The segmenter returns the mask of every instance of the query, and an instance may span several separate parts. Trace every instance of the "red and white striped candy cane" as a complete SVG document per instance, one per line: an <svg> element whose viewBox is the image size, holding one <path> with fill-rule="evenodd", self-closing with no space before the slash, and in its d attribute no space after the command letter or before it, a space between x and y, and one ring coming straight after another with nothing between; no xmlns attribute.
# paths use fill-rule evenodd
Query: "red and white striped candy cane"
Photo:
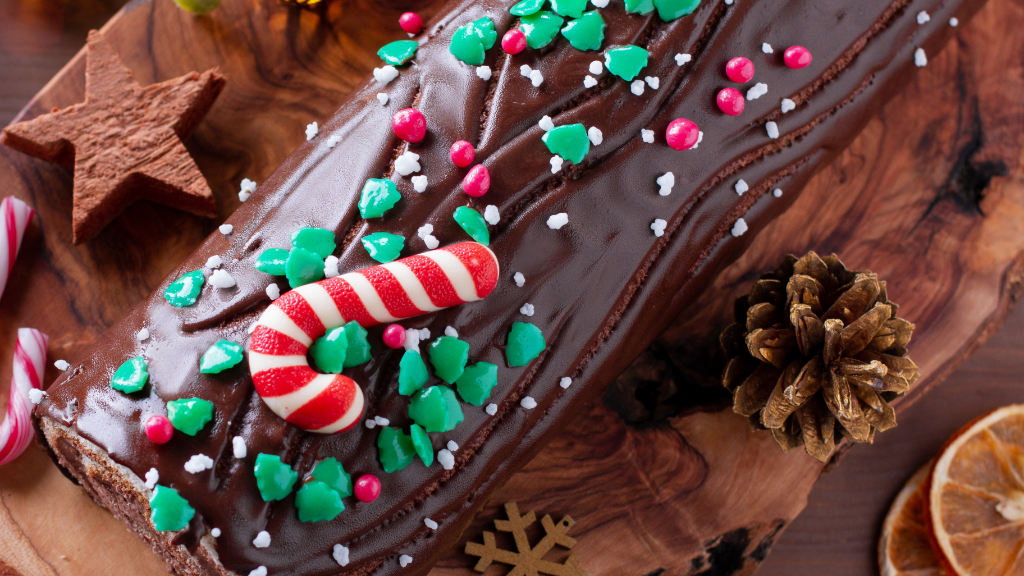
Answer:
<svg viewBox="0 0 1024 576"><path fill-rule="evenodd" d="M0 427L0 465L10 462L23 452L33 437L34 431L31 421L32 405L29 392L33 389L42 389L42 381L47 353L48 337L40 331L29 328L19 328L13 364L13 373L6 417Z"/></svg>
<svg viewBox="0 0 1024 576"><path fill-rule="evenodd" d="M493 291L499 276L499 265L492 251L476 242L465 242L298 287L275 300L260 317L250 339L249 364L255 388L269 408L284 420L304 430L326 434L345 431L355 425L362 415L364 402L362 391L353 380L343 375L321 374L309 367L306 355L310 344L329 330L354 320L365 327L411 317L482 299Z"/></svg>
<svg viewBox="0 0 1024 576"><path fill-rule="evenodd" d="M12 269L26 229L34 213L33 209L22 201L12 196L8 196L0 202L0 295L2 295Z"/></svg>

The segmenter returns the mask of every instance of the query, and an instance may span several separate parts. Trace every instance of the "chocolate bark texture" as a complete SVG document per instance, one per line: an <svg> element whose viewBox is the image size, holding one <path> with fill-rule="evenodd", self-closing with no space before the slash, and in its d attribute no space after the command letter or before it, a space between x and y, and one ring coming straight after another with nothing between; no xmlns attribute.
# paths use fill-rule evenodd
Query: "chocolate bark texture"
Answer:
<svg viewBox="0 0 1024 576"><path fill-rule="evenodd" d="M449 54L450 39L460 26L484 17L492 18L499 36L516 23L508 2L468 1L452 3L426 27L425 42L397 79L386 85L371 78L231 216L232 235L214 234L151 296L109 331L91 355L76 361L35 414L58 461L147 541L181 574L215 574L221 567L243 574L261 565L271 574L422 574L455 542L487 497L602 390L721 269L740 255L751 238L794 200L809 177L838 154L915 69L914 51L936 54L952 34L949 17L967 21L982 1L863 1L854 9L811 2L703 2L693 14L667 23L656 14L627 14L619 2L600 11L608 25L601 51L579 51L560 38L549 47L508 57L497 46L486 52L489 81ZM497 364L499 380L488 401L499 405L495 415L464 403L465 421L450 433L432 435L435 452L452 440L458 444L453 470L414 464L390 475L381 470L377 449L378 427L325 436L302 432L277 418L254 392L245 362L216 376L199 374L200 355L220 338L248 345L247 328L269 304L265 288L276 279L252 268L263 249L289 247L291 232L308 225L335 231L342 273L375 265L358 240L384 231L406 237L406 255L427 250L416 231L426 223L444 246L467 238L451 215L461 205L483 210L496 205L501 220L490 228L490 242L503 271L497 289L485 300L402 322L408 328L428 328L435 339L450 325L470 344L470 361ZM252 465L258 453L273 454L305 475L318 460L335 456L354 477L371 473L381 478L382 494L371 504L353 502L330 523L300 523L292 496L266 504L257 490ZM81 451L61 435L92 443L126 476L143 477L152 467L197 510L189 528L178 534L155 533L138 498L130 511L115 507L96 468L77 464ZM367 417L380 416L405 429L408 400L396 392L401 352L381 344L382 326L369 329L373 358L363 366L345 371L364 388ZM215 403L214 420L197 435L154 447L140 424L171 400L195 396ZM558 127L578 123L601 130L604 139L581 160L554 174L539 122L546 115ZM422 194L393 170L394 159L406 149L389 127L393 112L413 105L427 117L427 138L412 146L429 184ZM637 97L628 83L604 72L593 87L583 85L590 66L608 48L630 44L645 47L651 56L640 77L658 78ZM195 306L174 309L161 296L169 282L198 268L212 255L220 255L238 286L221 290L206 284ZM743 115L726 117L714 104L717 91L732 84L724 74L726 61L738 55L750 57L758 68L753 81L767 84L768 94L747 102ZM470 199L459 187L465 171L452 166L448 149L456 140L469 140L492 177L488 194ZM524 367L508 367L504 347L511 324L524 319L540 327L548 345L544 353ZM403 199L381 219L359 219L358 194L369 177L395 181ZM140 354L146 358L152 382L130 397L108 387L110 376L123 361ZM665 143L665 128L679 116L694 121L705 134L697 149L676 152ZM791 44L806 46L815 58L810 66L795 71L782 64L782 51ZM200 452L214 459L214 469L191 475L183 464ZM331 555L336 543L348 547L351 561L342 569ZM670 171L675 176L671 194L660 196L657 179ZM234 459L231 442L236 435L245 438L247 457ZM262 529L272 535L271 546L257 549L251 542ZM213 568L204 535L218 527ZM524 64L543 75L539 88L520 73ZM545 223L556 213L568 214L568 224L556 230ZM920 26L914 15L927 10L935 26ZM667 221L663 237L650 230L655 218ZM781 136L772 139L765 125L776 121ZM782 114L781 99L790 98L797 108ZM528 320L519 311L528 302L536 311ZM135 336L145 326L152 336L141 344ZM653 130L655 143L645 143L640 130ZM526 278L521 288L511 279L518 271ZM531 410L520 403L527 395L537 403ZM690 54L691 61L678 65L676 54ZM424 517L438 522L437 531L425 527ZM566 390L558 385L566 375L574 381ZM390 95L385 107L376 98L380 91ZM402 569L400 554L414 559Z"/></svg>

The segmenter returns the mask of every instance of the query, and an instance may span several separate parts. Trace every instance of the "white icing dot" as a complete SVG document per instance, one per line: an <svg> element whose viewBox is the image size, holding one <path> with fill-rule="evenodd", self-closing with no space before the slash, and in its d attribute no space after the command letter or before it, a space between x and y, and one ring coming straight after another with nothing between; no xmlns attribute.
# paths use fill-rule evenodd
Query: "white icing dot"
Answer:
<svg viewBox="0 0 1024 576"><path fill-rule="evenodd" d="M424 175L417 176L413 176L411 180L414 189L417 193L421 193L427 190L428 182L428 178Z"/></svg>
<svg viewBox="0 0 1024 576"><path fill-rule="evenodd" d="M267 576L268 572L266 567L262 565L251 571L248 576Z"/></svg>
<svg viewBox="0 0 1024 576"><path fill-rule="evenodd" d="M417 235L421 238L428 236L433 232L433 228L432 224L427 223L417 229Z"/></svg>
<svg viewBox="0 0 1024 576"><path fill-rule="evenodd" d="M520 74L525 77L529 78L532 71L531 67L529 65L523 64L520 68Z"/></svg>
<svg viewBox="0 0 1024 576"><path fill-rule="evenodd" d="M546 224L550 229L557 230L561 228L567 224L569 220L567 213L562 212L551 216L547 219Z"/></svg>
<svg viewBox="0 0 1024 576"><path fill-rule="evenodd" d="M492 416L496 414L498 408L497 404L491 403L490 402L485 409L486 413Z"/></svg>
<svg viewBox="0 0 1024 576"><path fill-rule="evenodd" d="M644 93L645 85L644 81L640 80L636 80L632 82L630 90L635 96L640 96Z"/></svg>
<svg viewBox="0 0 1024 576"><path fill-rule="evenodd" d="M766 43L762 43L762 52L766 54L770 54L773 53L773 48L769 43L765 42Z"/></svg>
<svg viewBox="0 0 1024 576"><path fill-rule="evenodd" d="M330 136L327 141L328 148L333 148L342 141L342 137L336 134Z"/></svg>
<svg viewBox="0 0 1024 576"><path fill-rule="evenodd" d="M737 194L741 196L749 190L748 184L743 179L739 179L735 185L734 188Z"/></svg>
<svg viewBox="0 0 1024 576"><path fill-rule="evenodd" d="M403 554L399 558L400 567L404 568L410 564L414 560L411 556Z"/></svg>
<svg viewBox="0 0 1024 576"><path fill-rule="evenodd" d="M748 229L747 223L745 221L742 217L737 220L732 229L731 232L734 237L739 237L743 235Z"/></svg>
<svg viewBox="0 0 1024 576"><path fill-rule="evenodd" d="M48 396L46 392L40 389L34 388L30 388L28 392L29 399L32 404L36 405L40 404L44 396Z"/></svg>
<svg viewBox="0 0 1024 576"><path fill-rule="evenodd" d="M928 62L927 56L922 48L918 48L914 53L914 57L915 65L919 67L925 67Z"/></svg>
<svg viewBox="0 0 1024 576"><path fill-rule="evenodd" d="M597 146L603 143L603 132L599 129L593 126L588 129L587 135L589 139L593 145Z"/></svg>
<svg viewBox="0 0 1024 576"><path fill-rule="evenodd" d="M70 364L66 360L60 359L54 362L54 366L58 369L62 371L66 371L70 368Z"/></svg>
<svg viewBox="0 0 1024 576"><path fill-rule="evenodd" d="M674 173L668 172L657 178L656 183L660 186L659 193L660 196L667 196L670 194L675 183Z"/></svg>
<svg viewBox="0 0 1024 576"><path fill-rule="evenodd" d="M657 90L660 86L660 79L657 77L648 76L644 79L648 86L649 86L653 89Z"/></svg>
<svg viewBox="0 0 1024 576"><path fill-rule="evenodd" d="M215 527L210 532L212 537L217 538L222 534L220 533L222 533L220 529Z"/></svg>
<svg viewBox="0 0 1024 576"><path fill-rule="evenodd" d="M247 448L243 436L236 436L232 438L232 442L233 456L237 459L244 459L247 455Z"/></svg>
<svg viewBox="0 0 1024 576"><path fill-rule="evenodd" d="M599 60L593 60L589 65L588 70L591 74L598 75L602 73L604 69L603 63Z"/></svg>
<svg viewBox="0 0 1024 576"><path fill-rule="evenodd" d="M453 453L458 450L459 447L457 443L452 440L448 440L446 444L447 449Z"/></svg>
<svg viewBox="0 0 1024 576"><path fill-rule="evenodd" d="M783 194L783 190L776 188L773 192L773 196L776 198L781 198Z"/></svg>
<svg viewBox="0 0 1024 576"><path fill-rule="evenodd" d="M562 168L564 161L562 157L558 155L555 155L550 159L551 171L552 174L557 174Z"/></svg>
<svg viewBox="0 0 1024 576"><path fill-rule="evenodd" d="M149 490L153 490L156 486L159 480L159 471L155 468L151 468L145 475L145 485Z"/></svg>
<svg viewBox="0 0 1024 576"><path fill-rule="evenodd" d="M520 405L524 408L529 410L537 407L537 402L530 396L526 396L521 400Z"/></svg>
<svg viewBox="0 0 1024 576"><path fill-rule="evenodd" d="M542 74L539 70L532 70L529 75L531 82L534 87L540 87L543 82L544 78Z"/></svg>
<svg viewBox="0 0 1024 576"><path fill-rule="evenodd" d="M251 197L251 193L247 192L239 192L238 197L240 202L245 202Z"/></svg>
<svg viewBox="0 0 1024 576"><path fill-rule="evenodd" d="M280 297L281 293L279 286L275 283L267 286L266 291L269 298L273 301Z"/></svg>
<svg viewBox="0 0 1024 576"><path fill-rule="evenodd" d="M418 352L418 348L420 340L419 330L415 329L406 329L406 337L403 345L404 349L416 351Z"/></svg>
<svg viewBox="0 0 1024 576"><path fill-rule="evenodd" d="M380 68L374 68L373 75L376 80L386 85L398 77L399 73L396 67L389 65L387 65Z"/></svg>
<svg viewBox="0 0 1024 576"><path fill-rule="evenodd" d="M223 263L223 259L218 255L214 255L207 259L206 266L207 268L214 269L219 268Z"/></svg>
<svg viewBox="0 0 1024 576"><path fill-rule="evenodd" d="M139 341L145 341L150 337L150 333L148 329L144 327L144 328L140 329L136 336Z"/></svg>
<svg viewBox="0 0 1024 576"><path fill-rule="evenodd" d="M728 5L732 5L734 2L734 0L724 0L725 4Z"/></svg>
<svg viewBox="0 0 1024 576"><path fill-rule="evenodd" d="M185 470L193 474L212 468L214 463L212 459L203 454L196 454L191 457L184 465Z"/></svg>
<svg viewBox="0 0 1024 576"><path fill-rule="evenodd" d="M777 139L780 135L779 130L777 123L773 121L770 121L765 124L768 136L773 139Z"/></svg>
<svg viewBox="0 0 1024 576"><path fill-rule="evenodd" d="M529 303L525 303L520 309L520 313L526 316L533 316L535 309L533 305Z"/></svg>
<svg viewBox="0 0 1024 576"><path fill-rule="evenodd" d="M236 285L235 281L231 275L225 270L218 269L213 272L209 279L210 284L217 288L224 289L232 288Z"/></svg>
<svg viewBox="0 0 1024 576"><path fill-rule="evenodd" d="M592 88L598 84L598 82L593 76L587 75L584 79L583 83L585 88Z"/></svg>
<svg viewBox="0 0 1024 576"><path fill-rule="evenodd" d="M345 566L349 564L349 549L341 544L335 544L333 547L333 551L332 555L335 561L341 566Z"/></svg>
<svg viewBox="0 0 1024 576"><path fill-rule="evenodd" d="M646 143L654 143L654 130L641 129L641 135L642 141Z"/></svg>
<svg viewBox="0 0 1024 576"><path fill-rule="evenodd" d="M551 130L555 127L552 120L550 116L544 115L538 124L540 128L546 132Z"/></svg>
<svg viewBox="0 0 1024 576"><path fill-rule="evenodd" d="M922 10L917 14L916 18L918 25L922 25L930 21L930 17L928 13Z"/></svg>
<svg viewBox="0 0 1024 576"><path fill-rule="evenodd" d="M374 416L374 420L377 425L384 427L385 427L391 424L390 423L389 419L379 416Z"/></svg>
<svg viewBox="0 0 1024 576"><path fill-rule="evenodd" d="M559 383L560 387L564 389L568 389L571 385L572 383L572 379L568 377L562 377Z"/></svg>
<svg viewBox="0 0 1024 576"><path fill-rule="evenodd" d="M312 122L306 126L305 130L306 140L309 141L316 137L319 131L318 122Z"/></svg>
<svg viewBox="0 0 1024 576"><path fill-rule="evenodd" d="M609 0L591 0L591 4L593 5L597 8L605 8L609 4Z"/></svg>
<svg viewBox="0 0 1024 576"><path fill-rule="evenodd" d="M454 464L455 462L453 454L447 449L443 449L438 452L437 456L437 460L445 470L450 470L454 468Z"/></svg>
<svg viewBox="0 0 1024 576"><path fill-rule="evenodd" d="M951 17L949 21L949 25L953 27L957 27L959 24L959 19L955 17Z"/></svg>
<svg viewBox="0 0 1024 576"><path fill-rule="evenodd" d="M692 58L690 54L683 53L679 53L674 56L677 66L682 66L686 63L690 62Z"/></svg>
<svg viewBox="0 0 1024 576"><path fill-rule="evenodd" d="M420 171L421 167L418 161L420 157L419 155L407 150L395 160L395 170L402 176L406 176Z"/></svg>
<svg viewBox="0 0 1024 576"><path fill-rule="evenodd" d="M788 98L786 98L781 100L781 113L787 113L795 109L796 105L794 101Z"/></svg>
<svg viewBox="0 0 1024 576"><path fill-rule="evenodd" d="M444 332L445 336L451 337L454 338L458 338L458 334L457 330L453 327L449 325L450 326L446 326Z"/></svg>
<svg viewBox="0 0 1024 576"><path fill-rule="evenodd" d="M748 101L755 100L766 94L768 91L768 87L766 83L757 83L747 91L746 98Z"/></svg>
<svg viewBox="0 0 1024 576"><path fill-rule="evenodd" d="M244 178L240 185L240 190L238 194L239 200L243 202L247 201L253 192L255 192L258 183L247 178Z"/></svg>
<svg viewBox="0 0 1024 576"><path fill-rule="evenodd" d="M667 227L667 222L663 219L655 219L653 223L650 226L656 237L660 237L664 235L665 228Z"/></svg>
<svg viewBox="0 0 1024 576"><path fill-rule="evenodd" d="M488 205L485 209L483 215L486 222L492 226L497 224L500 219L500 215L497 206L493 205Z"/></svg>
<svg viewBox="0 0 1024 576"><path fill-rule="evenodd" d="M425 244L428 249L432 250L438 248L439 242L437 238L432 235L429 235L423 239Z"/></svg>
<svg viewBox="0 0 1024 576"><path fill-rule="evenodd" d="M325 259L324 274L326 278L331 278L339 276L340 272L338 267L339 263L339 259L335 255L330 255Z"/></svg>
<svg viewBox="0 0 1024 576"><path fill-rule="evenodd" d="M376 423L374 419L367 419L364 423L365 427L368 429L373 429L376 427Z"/></svg>
<svg viewBox="0 0 1024 576"><path fill-rule="evenodd" d="M376 97L379 102L382 106L387 105L389 101L389 95L386 93L381 92L376 95Z"/></svg>
<svg viewBox="0 0 1024 576"><path fill-rule="evenodd" d="M481 80L487 81L491 79L492 73L492 69L488 66L480 66L476 68L476 74Z"/></svg>
<svg viewBox="0 0 1024 576"><path fill-rule="evenodd" d="M438 523L433 520L429 518L424 518L424 522L425 526L432 530L436 530L438 527Z"/></svg>
<svg viewBox="0 0 1024 576"><path fill-rule="evenodd" d="M223 225L219 226L219 231L224 235L230 235L233 231L233 225L231 224L221 224Z"/></svg>
<svg viewBox="0 0 1024 576"><path fill-rule="evenodd" d="M265 548L269 546L271 542L271 538L270 534L266 531L260 531L256 537L253 541L253 545L258 548Z"/></svg>

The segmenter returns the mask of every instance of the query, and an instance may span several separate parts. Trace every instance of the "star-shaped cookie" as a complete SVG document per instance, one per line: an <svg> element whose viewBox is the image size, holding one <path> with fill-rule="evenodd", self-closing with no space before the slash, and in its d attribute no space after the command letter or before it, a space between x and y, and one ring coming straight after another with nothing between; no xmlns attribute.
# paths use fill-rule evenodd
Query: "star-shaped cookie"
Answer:
<svg viewBox="0 0 1024 576"><path fill-rule="evenodd" d="M216 205L211 191L195 163L182 143L202 119L224 87L225 79L215 68L200 74L195 72L146 87L140 86L117 54L98 31L91 31L87 42L86 102L6 127L0 136L0 142L23 152L72 168L74 172L72 220L74 243L78 244L93 237L135 200L146 199L202 216L216 216Z"/></svg>

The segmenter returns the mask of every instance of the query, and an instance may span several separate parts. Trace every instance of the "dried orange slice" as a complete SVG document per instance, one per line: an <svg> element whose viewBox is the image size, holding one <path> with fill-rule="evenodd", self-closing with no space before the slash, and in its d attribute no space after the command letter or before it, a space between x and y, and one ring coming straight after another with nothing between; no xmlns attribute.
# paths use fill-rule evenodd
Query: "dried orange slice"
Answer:
<svg viewBox="0 0 1024 576"><path fill-rule="evenodd" d="M995 576L1024 574L1024 405L1011 405L991 412L966 425L949 440L940 452L927 482L928 496L927 517L934 549L949 573L959 576Z"/></svg>
<svg viewBox="0 0 1024 576"><path fill-rule="evenodd" d="M912 476L896 496L885 519L879 544L879 564L881 576L946 576L941 563L933 551L928 532L926 514L926 506L927 494L924 487L924 483L931 469L931 461Z"/></svg>

